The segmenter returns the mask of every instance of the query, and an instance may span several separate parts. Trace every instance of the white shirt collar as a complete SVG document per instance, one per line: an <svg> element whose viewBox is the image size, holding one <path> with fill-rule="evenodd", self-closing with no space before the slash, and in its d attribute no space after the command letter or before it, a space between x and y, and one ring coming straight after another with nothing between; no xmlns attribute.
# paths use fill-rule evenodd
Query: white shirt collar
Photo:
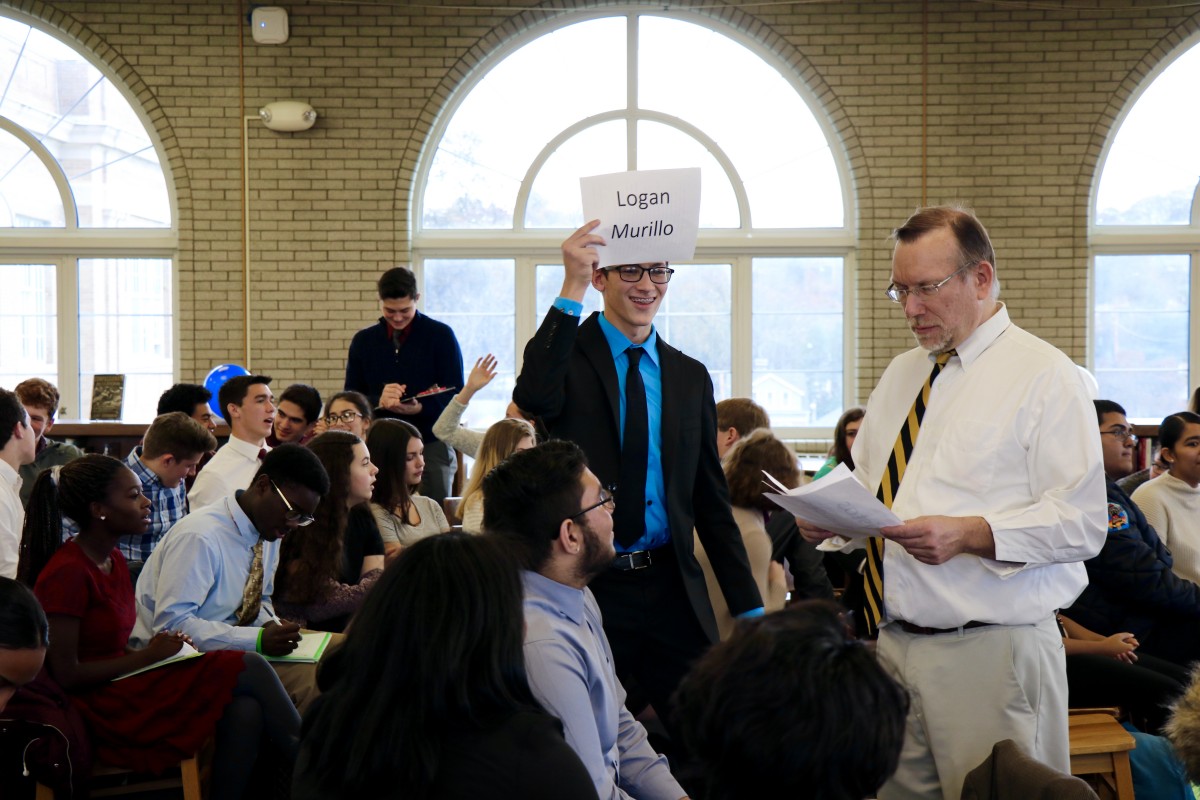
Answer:
<svg viewBox="0 0 1200 800"><path fill-rule="evenodd" d="M14 492L18 492L22 484L22 479L17 471L12 468L6 461L0 460L0 480L7 484L11 485Z"/></svg>
<svg viewBox="0 0 1200 800"><path fill-rule="evenodd" d="M986 320L977 327L956 349L961 364L964 370L968 369L973 362L996 341L999 337L1011 324L1006 307L1003 303L999 303L999 308Z"/></svg>

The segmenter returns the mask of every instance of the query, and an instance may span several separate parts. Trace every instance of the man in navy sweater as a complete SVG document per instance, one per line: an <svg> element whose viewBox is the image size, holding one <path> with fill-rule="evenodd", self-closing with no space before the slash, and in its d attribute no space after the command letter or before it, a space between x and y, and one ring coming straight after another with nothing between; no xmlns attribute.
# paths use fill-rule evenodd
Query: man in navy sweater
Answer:
<svg viewBox="0 0 1200 800"><path fill-rule="evenodd" d="M377 283L382 315L377 323L357 332L350 343L344 388L362 393L374 404L388 413L383 416L397 416L410 422L420 431L425 444L425 469L420 493L440 503L450 493L456 464L453 448L433 436L432 427L454 393L447 392L405 402L401 400L436 387L455 389L463 387L463 368L461 352L453 330L447 325L420 313L415 305L420 298L412 271L401 266L386 271Z"/></svg>

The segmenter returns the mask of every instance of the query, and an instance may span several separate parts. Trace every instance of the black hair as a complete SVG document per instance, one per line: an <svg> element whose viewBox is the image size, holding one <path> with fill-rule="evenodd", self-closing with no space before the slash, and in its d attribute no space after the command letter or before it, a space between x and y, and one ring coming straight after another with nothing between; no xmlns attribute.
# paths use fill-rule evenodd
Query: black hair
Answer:
<svg viewBox="0 0 1200 800"><path fill-rule="evenodd" d="M36 649L47 647L49 643L49 630L46 616L39 603L28 587L13 579L0 576L0 648L14 650Z"/></svg>
<svg viewBox="0 0 1200 800"><path fill-rule="evenodd" d="M419 430L407 421L385 418L375 422L367 432L366 443L378 472L372 495L372 501L394 514L398 508L400 516L407 515L411 500L411 490L406 481L408 444L413 439L423 440Z"/></svg>
<svg viewBox="0 0 1200 800"><path fill-rule="evenodd" d="M25 409L17 395L9 390L0 388L0 449L6 446L11 438L13 430L17 424L23 424L27 416Z"/></svg>
<svg viewBox="0 0 1200 800"><path fill-rule="evenodd" d="M1161 450L1172 449L1178 443L1188 424L1200 424L1200 415L1189 411L1181 411L1164 418L1159 429L1159 442Z"/></svg>
<svg viewBox="0 0 1200 800"><path fill-rule="evenodd" d="M848 425L863 419L866 411L860 407L854 407L844 412L836 424L833 444L829 453L839 462L845 464L849 470L854 470L854 464L850 449L845 442Z"/></svg>
<svg viewBox="0 0 1200 800"><path fill-rule="evenodd" d="M325 408L325 413L328 414L334 403L340 400L344 400L354 405L359 412L363 417L364 421L369 422L373 419L373 409L368 399L360 392L347 390L337 393L330 398Z"/></svg>
<svg viewBox="0 0 1200 800"><path fill-rule="evenodd" d="M261 475L266 474L278 485L289 484L309 489L320 497L324 497L330 490L330 479L319 458L308 448L292 443L288 443L272 449L264 458L251 483L257 480Z"/></svg>
<svg viewBox="0 0 1200 800"><path fill-rule="evenodd" d="M1112 413L1118 413L1126 417L1126 410L1120 405L1114 401L1099 399L1097 400L1092 400L1096 411L1098 424L1103 424L1103 419L1105 415Z"/></svg>
<svg viewBox="0 0 1200 800"><path fill-rule="evenodd" d="M203 386L189 383L177 383L163 392L158 401L156 416L176 411L182 412L190 416L194 413L196 406L202 404L207 404L212 398L211 392Z"/></svg>
<svg viewBox="0 0 1200 800"><path fill-rule="evenodd" d="M863 643L854 640L839 606L826 601L804 601L764 617L740 623L729 639L714 646L696 663L676 693L677 714L685 745L707 772L709 800L729 800L746 797L804 797L813 800L859 800L872 796L898 766L909 700L905 689L889 675Z"/></svg>
<svg viewBox="0 0 1200 800"><path fill-rule="evenodd" d="M536 572L544 565L551 551L551 544L563 521L579 511L583 492L581 478L587 465L586 455L575 443L564 440L552 440L527 450L515 453L499 463L483 480L484 514L483 526L485 531L502 536L516 546L526 568Z"/></svg>
<svg viewBox="0 0 1200 800"><path fill-rule="evenodd" d="M218 392L218 399L222 417L230 424L229 405L241 406L252 385L261 384L270 385L272 378L262 375L240 375L229 379L221 386Z"/></svg>
<svg viewBox="0 0 1200 800"><path fill-rule="evenodd" d="M443 748L464 729L488 730L518 711L541 711L528 685L522 648L524 635L523 594L517 565L498 539L449 532L424 539L404 549L367 596L341 648L341 675L305 717L302 746L306 753L307 772L300 779L313 781L327 796L377 796L380 786L391 786L395 797L426 798L441 769Z"/></svg>
<svg viewBox="0 0 1200 800"><path fill-rule="evenodd" d="M357 436L347 431L331 430L316 437L305 446L320 460L330 480L330 489L321 499L315 511L313 524L296 528L285 537L280 547L280 563L275 576L275 596L293 604L309 604L326 599L341 570L346 527L349 515L346 505L350 484L350 475L354 461L353 448L362 441Z"/></svg>
<svg viewBox="0 0 1200 800"><path fill-rule="evenodd" d="M284 401L289 401L299 406L305 417L305 422L310 425L316 422L321 415L322 401L319 391L314 386L296 383L288 386L280 396L277 403Z"/></svg>
<svg viewBox="0 0 1200 800"><path fill-rule="evenodd" d="M20 547L17 578L28 587L33 587L39 574L62 543L62 522L64 516L70 518L83 530L91 524L91 503L105 501L112 482L121 471L127 468L124 463L107 455L87 454L55 469L44 470L35 481L28 502Z"/></svg>
<svg viewBox="0 0 1200 800"><path fill-rule="evenodd" d="M377 284L378 293L381 300L408 298L409 297L415 298L417 294L415 274L410 269L403 267L394 267L384 272Z"/></svg>

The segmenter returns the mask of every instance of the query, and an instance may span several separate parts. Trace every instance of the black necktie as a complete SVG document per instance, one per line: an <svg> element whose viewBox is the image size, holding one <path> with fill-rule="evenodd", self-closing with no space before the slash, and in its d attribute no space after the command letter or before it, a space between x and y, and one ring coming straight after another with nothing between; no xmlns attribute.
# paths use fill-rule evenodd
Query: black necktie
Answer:
<svg viewBox="0 0 1200 800"><path fill-rule="evenodd" d="M620 463L617 501L614 516L615 538L621 546L627 548L645 534L645 493L649 435L647 401L644 384L639 369L640 360L644 352L643 348L634 346L626 350L629 361L626 377L625 394L625 418Z"/></svg>

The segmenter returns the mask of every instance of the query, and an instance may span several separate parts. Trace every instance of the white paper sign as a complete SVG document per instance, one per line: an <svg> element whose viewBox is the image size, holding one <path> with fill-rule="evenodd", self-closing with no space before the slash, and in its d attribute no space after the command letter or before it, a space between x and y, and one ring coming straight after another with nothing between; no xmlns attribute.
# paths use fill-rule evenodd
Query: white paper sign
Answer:
<svg viewBox="0 0 1200 800"><path fill-rule="evenodd" d="M678 169L624 172L581 178L582 204L586 220L599 219L602 224L593 232L604 237L608 244L597 248L601 267L636 263L686 261L693 257L697 239L701 182L700 168Z"/></svg>

